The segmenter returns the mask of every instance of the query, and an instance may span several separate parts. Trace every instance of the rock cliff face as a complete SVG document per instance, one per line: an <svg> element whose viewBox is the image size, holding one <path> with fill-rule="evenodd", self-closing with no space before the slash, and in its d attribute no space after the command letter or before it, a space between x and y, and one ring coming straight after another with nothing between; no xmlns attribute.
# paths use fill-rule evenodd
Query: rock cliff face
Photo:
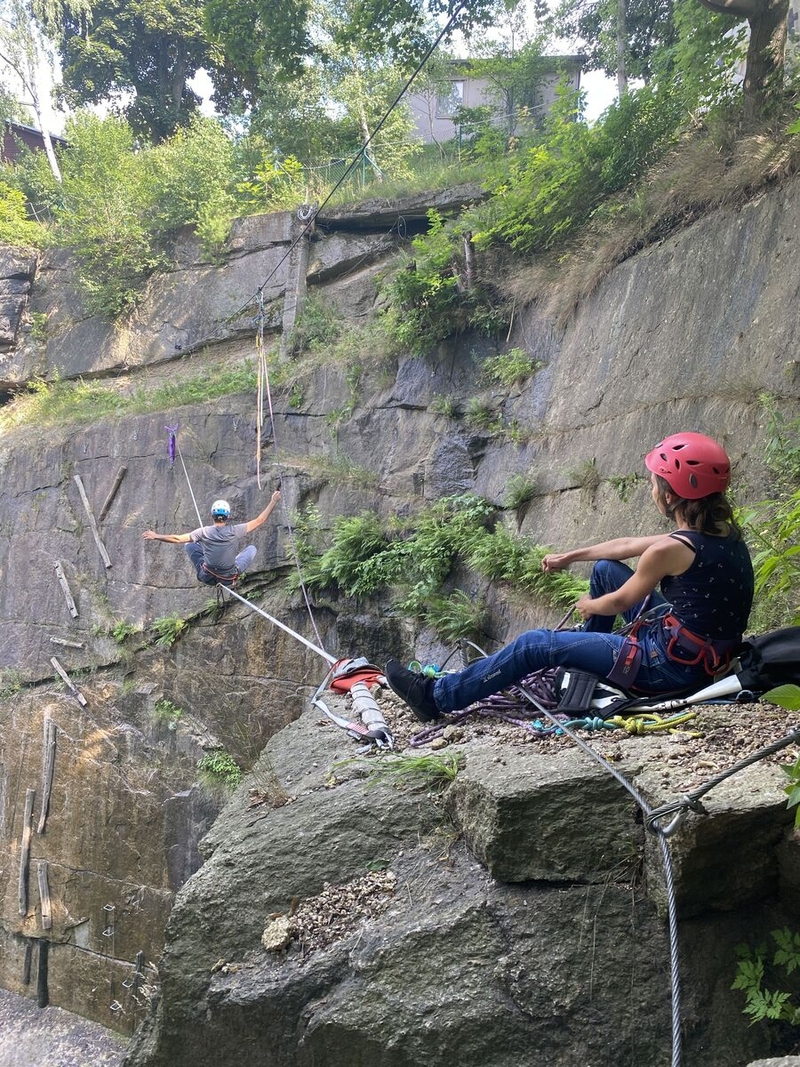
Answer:
<svg viewBox="0 0 800 1067"><path fill-rule="evenodd" d="M32 424L8 433L0 446L0 595L5 626L0 651L4 696L0 710L0 983L131 1033L160 984L160 998L129 1055L136 1067L214 1062L279 1064L436 1063L458 1055L466 1065L668 1063L670 1031L662 879L649 859L643 891L625 859L648 850L628 800L601 776L566 762L473 747L446 804L462 838L451 842L444 813L417 795L370 790L348 773L327 788L327 770L352 744L304 710L326 667L319 657L236 601L219 617L176 546L141 541L145 527L172 532L197 526L192 491L201 509L223 492L240 520L257 514L280 476L284 507L257 534L256 575L263 609L335 654L439 656L442 648L372 604L330 601L309 614L281 581L294 565L290 517L311 502L328 525L340 514L402 513L445 494L473 490L503 506L512 474L533 474L538 494L517 522L536 541L566 547L617 533L653 530L648 492L633 481L647 446L680 425L716 434L732 453L742 493L758 494L765 442L759 392L774 393L789 416L797 412L799 186L795 181L736 211L718 212L621 265L561 329L530 308L517 315L511 340L545 365L524 387L502 391L480 379L484 341L460 337L424 358L365 368L355 397L342 367L329 364L305 373L300 406L286 388L273 390L274 425L256 465L255 397L249 393L43 431ZM125 328L112 328L84 314L69 256L5 256L0 387L6 395L34 378L114 378L121 397L190 378L212 379L255 357L252 294L266 281L268 328L280 332L295 282L287 255L297 221L280 215L242 221L221 267L205 262L190 234L175 243L173 274L151 282L139 311ZM734 818L711 813L712 833L695 828L680 884L689 985L686 1021L692 1048L706 1066L741 1064L764 1049L730 998L731 944L781 921L797 880L778 774L767 771L740 788L761 790L755 807L733 797ZM376 280L398 248L396 219L424 217L424 203L322 218L308 252L308 283L350 319L367 317L377 301ZM268 916L385 867L401 886L376 914L302 957L266 954L259 941ZM216 744L252 760L271 737L268 752L216 822L221 800L197 787L196 760ZM493 639L551 618L545 609L493 588ZM436 396L482 401L524 433L492 433L439 413ZM718 829L721 852L758 839L742 881L706 876L698 859ZM566 850L552 814L578 806L586 831ZM173 645L154 645L151 624L174 616L192 623ZM626 752L626 770L660 796L639 749ZM247 808L250 787L292 803ZM165 427L177 426L180 455L171 464ZM589 484L579 470L593 458L597 477ZM83 697L64 687L53 656Z"/></svg>

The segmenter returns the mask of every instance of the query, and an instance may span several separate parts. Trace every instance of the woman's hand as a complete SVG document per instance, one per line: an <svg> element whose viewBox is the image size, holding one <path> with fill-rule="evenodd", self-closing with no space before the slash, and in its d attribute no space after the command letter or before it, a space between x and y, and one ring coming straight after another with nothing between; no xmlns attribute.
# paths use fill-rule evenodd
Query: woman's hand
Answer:
<svg viewBox="0 0 800 1067"><path fill-rule="evenodd" d="M594 609L594 602L588 594L584 594L576 603L574 609L584 620L591 618L596 612Z"/></svg>
<svg viewBox="0 0 800 1067"><path fill-rule="evenodd" d="M544 572L552 572L561 570L569 566L569 553L551 553L544 556L542 560L541 567Z"/></svg>

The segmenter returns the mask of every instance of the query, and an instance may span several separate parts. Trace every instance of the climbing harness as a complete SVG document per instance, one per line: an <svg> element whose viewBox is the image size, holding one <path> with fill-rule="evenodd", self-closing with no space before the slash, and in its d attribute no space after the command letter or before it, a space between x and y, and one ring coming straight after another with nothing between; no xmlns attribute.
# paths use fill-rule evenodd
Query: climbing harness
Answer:
<svg viewBox="0 0 800 1067"><path fill-rule="evenodd" d="M217 584L229 588L242 577L237 567L233 575L223 576L216 573L203 562L200 568L213 579L206 584Z"/></svg>
<svg viewBox="0 0 800 1067"><path fill-rule="evenodd" d="M672 1067L682 1067L681 990L675 882L669 840L690 812L707 814L700 799L718 784L739 771L790 745L800 743L800 728L791 731L787 736L760 750L708 781L704 786L661 807L652 808L630 781L574 731L623 729L633 734L645 734L664 729L673 730L690 722L697 713L686 709L680 714L662 719L659 713L733 694L749 692L745 685L757 687L759 682L766 682L765 688L791 680L796 682L800 628L792 627L745 642L744 666L739 662L739 673L719 680L695 694L660 701L631 699L624 715L599 715L569 720L561 709L557 693L556 671L538 671L501 694L463 711L447 715L446 724L436 723L415 735L410 743L415 746L428 743L446 727L469 715L490 715L512 722L540 735L563 734L615 778L632 797L643 812L646 828L657 837L662 863L666 893L671 978ZM579 678L571 688L567 680L565 706L594 700L597 684L606 690L613 688L596 678L591 682ZM518 694L541 715L533 721L508 712L509 706L516 706ZM694 654L702 656L707 643L683 636L686 645L694 643Z"/></svg>
<svg viewBox="0 0 800 1067"><path fill-rule="evenodd" d="M742 643L740 639L724 640L714 640L695 635L669 612L662 618L662 625L669 638L666 654L674 662L689 666L701 664L708 675L714 677L723 671L727 671L730 667L732 655L741 648Z"/></svg>

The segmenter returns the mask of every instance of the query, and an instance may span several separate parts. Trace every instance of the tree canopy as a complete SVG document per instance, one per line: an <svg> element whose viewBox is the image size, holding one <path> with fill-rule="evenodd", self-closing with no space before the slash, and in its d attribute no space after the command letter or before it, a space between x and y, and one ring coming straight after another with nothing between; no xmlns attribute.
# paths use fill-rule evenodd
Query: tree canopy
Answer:
<svg viewBox="0 0 800 1067"><path fill-rule="evenodd" d="M604 70L610 76L617 76L619 59L618 43L620 28L618 24L620 9L619 0L563 0L554 15L554 26L559 35L584 41L587 70ZM654 71L654 60L659 51L674 45L677 36L673 18L674 0L625 0L624 7L625 62L628 76L650 82Z"/></svg>
<svg viewBox="0 0 800 1067"><path fill-rule="evenodd" d="M413 69L447 22L450 34L463 30L472 51L493 38L487 31L505 22L521 33L521 12L543 19L548 5L544 0L243 0L49 0L0 0L0 42L30 69L30 41L40 50L49 38L58 47L63 69L62 99L69 107L105 103L127 118L138 135L157 143L187 125L201 102L188 84L199 69L207 70L214 85L213 101L220 115L255 116L262 129L279 125L279 107L289 103L289 116L299 114L298 86L305 86L306 111L319 126L317 140L329 140L331 104L337 105L336 86L351 84L341 73L344 56L365 75L378 62L392 81ZM743 91L747 113L753 117L781 84L790 0L563 0L550 22L552 33L583 40L587 66L617 75L623 92L629 77L649 83L657 76L715 80L732 69L730 34L724 32L737 22L750 30Z"/></svg>
<svg viewBox="0 0 800 1067"><path fill-rule="evenodd" d="M187 83L201 67L214 68L214 59L204 28L203 0L95 0L90 13L76 17L67 12L58 29L64 83L62 97L72 107L111 101L137 132L155 141L160 141L188 122L201 101Z"/></svg>

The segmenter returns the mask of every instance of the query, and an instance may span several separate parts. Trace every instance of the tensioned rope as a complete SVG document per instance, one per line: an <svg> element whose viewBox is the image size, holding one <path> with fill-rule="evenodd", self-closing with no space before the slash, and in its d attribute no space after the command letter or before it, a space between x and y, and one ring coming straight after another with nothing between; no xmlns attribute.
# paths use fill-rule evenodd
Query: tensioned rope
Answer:
<svg viewBox="0 0 800 1067"><path fill-rule="evenodd" d="M679 825L690 810L700 814L707 814L700 801L701 797L729 777L792 744L800 743L800 727L791 731L782 738L758 750L726 770L712 777L702 786L681 796L671 803L653 810L646 820L648 826L670 815L674 818L662 831L666 836L670 836Z"/></svg>
<svg viewBox="0 0 800 1067"><path fill-rule="evenodd" d="M467 0L463 0L456 7L445 25L425 53L378 123L368 136L345 170L316 210L309 212L309 217L295 238L253 295L224 321L229 322L236 318L255 300L258 308L256 319L256 344L258 367L256 410L257 430L256 455L257 483L261 489L261 445L264 420L264 401L266 397L277 464L280 473L280 459L269 380L268 361L263 341L265 324L264 289L300 242L310 231L314 225L316 216L357 166L361 156L366 154L369 146L440 43L449 32L467 4ZM299 586L309 619L320 647L322 643L298 557L295 533L287 509L283 508L299 582Z"/></svg>
<svg viewBox="0 0 800 1067"><path fill-rule="evenodd" d="M383 127L402 98L424 67L433 53L451 29L469 1L463 0L456 7L445 25L423 56L379 121L355 154L351 162L320 204L310 215L309 219L283 255L254 293L235 311L223 321L229 322L236 318L263 294L264 289L283 264L290 256L297 245L314 226L316 216L329 202L334 194L358 165L361 158L367 151L371 143Z"/></svg>
<svg viewBox="0 0 800 1067"><path fill-rule="evenodd" d="M566 724L558 720L554 713L539 701L531 689L519 683L518 688L539 711L556 725L579 747L606 770L629 792L645 815L648 827L658 838L661 852L667 895L668 926L670 950L672 1026L672 1050L671 1067L682 1067L682 1041L680 1011L680 985L679 954L677 930L677 911L673 870L667 835L653 818L654 812L636 788L603 757L581 738Z"/></svg>
<svg viewBox="0 0 800 1067"><path fill-rule="evenodd" d="M202 520L195 496L184 460L182 454L180 447L177 441L177 433L175 433L175 447L180 460L197 516L198 520L198 525L202 527L204 524Z"/></svg>

